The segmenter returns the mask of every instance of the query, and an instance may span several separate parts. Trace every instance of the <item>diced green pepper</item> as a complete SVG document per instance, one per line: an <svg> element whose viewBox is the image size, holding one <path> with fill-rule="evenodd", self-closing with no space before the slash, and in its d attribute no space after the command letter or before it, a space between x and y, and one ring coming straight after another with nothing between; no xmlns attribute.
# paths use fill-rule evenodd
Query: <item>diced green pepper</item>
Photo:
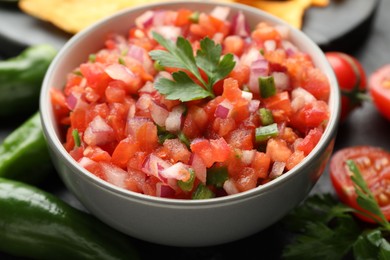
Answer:
<svg viewBox="0 0 390 260"><path fill-rule="evenodd" d="M273 76L266 76L264 77L259 77L258 81L259 83L260 94L262 98L267 98L272 96L276 94L276 88Z"/></svg>
<svg viewBox="0 0 390 260"><path fill-rule="evenodd" d="M198 23L199 19L199 17L200 13L198 12L193 12L189 18L190 21L194 23Z"/></svg>
<svg viewBox="0 0 390 260"><path fill-rule="evenodd" d="M228 178L228 172L227 167L223 166L221 167L217 167L213 166L207 170L207 175L206 184L215 186L217 188L222 188L224 183Z"/></svg>
<svg viewBox="0 0 390 260"><path fill-rule="evenodd" d="M72 134L75 144L76 147L80 147L81 145L81 141L79 133L77 129L73 129L72 132Z"/></svg>
<svg viewBox="0 0 390 260"><path fill-rule="evenodd" d="M193 189L195 178L195 171L191 168L189 169L190 175L190 176L189 180L185 181L180 180L179 179L177 183L180 189L184 191L191 191Z"/></svg>
<svg viewBox="0 0 390 260"><path fill-rule="evenodd" d="M260 119L263 126L266 126L271 124L274 123L273 116L271 110L270 110L266 108L260 108L259 111Z"/></svg>
<svg viewBox="0 0 390 260"><path fill-rule="evenodd" d="M279 132L278 129L277 124L275 123L265 126L263 126L256 128L255 134L256 142L262 142L268 140L269 138L277 136Z"/></svg>
<svg viewBox="0 0 390 260"><path fill-rule="evenodd" d="M215 196L214 192L209 189L208 187L201 183L197 186L197 187L195 191L192 196L192 199L207 199L215 197Z"/></svg>

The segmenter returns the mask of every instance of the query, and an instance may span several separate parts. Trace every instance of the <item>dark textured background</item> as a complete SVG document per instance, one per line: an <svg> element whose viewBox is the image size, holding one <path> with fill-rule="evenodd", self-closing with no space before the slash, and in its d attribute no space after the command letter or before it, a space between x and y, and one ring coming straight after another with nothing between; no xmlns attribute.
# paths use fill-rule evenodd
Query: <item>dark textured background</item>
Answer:
<svg viewBox="0 0 390 260"><path fill-rule="evenodd" d="M331 1L331 6L325 9L317 8L312 8L305 14L303 31L319 44L324 51L343 51L349 53L358 58L365 69L368 76L379 67L390 62L390 17L388 13L390 9L390 0L343 0ZM172 259L211 259L215 260L224 259L279 259L282 249L292 236L278 223L250 237L231 243L223 245L203 248L178 248L156 245L136 240L134 241L140 249L143 259L153 259L157 257ZM49 24L45 23L21 13L16 7L8 4L0 4L0 54L3 58L13 56L28 45L45 42L51 43L59 49L70 36L64 33ZM335 151L345 147L357 145L370 145L382 147L390 151L390 122L381 117L372 104L366 103L361 107L354 111L347 120L340 126L335 146ZM54 193L75 207L82 209L80 203L63 187L62 182L54 175L42 188ZM327 168L319 181L311 193L333 193L328 174ZM17 118L12 120L3 120L0 124L0 141L24 119ZM0 259L16 259L9 256L0 253ZM375 4L379 5L375 12Z"/></svg>

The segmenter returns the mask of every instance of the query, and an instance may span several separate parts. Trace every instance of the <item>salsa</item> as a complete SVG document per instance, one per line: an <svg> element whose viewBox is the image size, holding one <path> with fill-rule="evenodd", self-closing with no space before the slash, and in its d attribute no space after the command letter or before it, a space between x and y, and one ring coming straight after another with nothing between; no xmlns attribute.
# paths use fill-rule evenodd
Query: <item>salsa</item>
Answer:
<svg viewBox="0 0 390 260"><path fill-rule="evenodd" d="M96 176L114 185L128 190L153 196L181 199L200 199L224 196L246 191L269 182L295 167L308 155L320 140L329 118L328 100L330 89L328 79L313 63L310 56L296 47L288 38L288 29L281 26L274 26L261 22L251 30L242 12L233 13L229 8L217 7L209 13L195 12L187 9L173 10L149 10L135 19L135 25L129 28L128 35L108 34L104 47L68 74L63 90L53 89L51 93L53 107L58 123L64 131L64 147L77 162Z"/></svg>

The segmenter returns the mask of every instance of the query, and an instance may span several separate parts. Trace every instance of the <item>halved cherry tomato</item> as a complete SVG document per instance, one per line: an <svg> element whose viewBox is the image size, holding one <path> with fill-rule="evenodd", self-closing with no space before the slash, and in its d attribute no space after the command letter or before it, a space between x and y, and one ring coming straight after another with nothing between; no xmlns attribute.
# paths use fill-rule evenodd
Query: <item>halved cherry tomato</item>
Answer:
<svg viewBox="0 0 390 260"><path fill-rule="evenodd" d="M341 92L342 96L342 100L341 121L344 121L352 110L360 106L361 107L363 94L366 92L366 74L364 69L360 62L355 58L348 54L340 52L327 52L325 54L336 75Z"/></svg>
<svg viewBox="0 0 390 260"><path fill-rule="evenodd" d="M370 75L369 82L369 91L375 105L379 112L385 117L390 120L390 63L377 69L374 73Z"/></svg>
<svg viewBox="0 0 390 260"><path fill-rule="evenodd" d="M330 177L334 188L341 201L353 208L362 210L361 208L357 203L357 196L350 177L351 173L348 169L346 162L348 160L353 160L358 167L360 172L374 196L387 220L390 220L390 153L378 147L366 146L353 146L337 151L332 157L330 163ZM368 222L374 222L373 220L364 216L357 214L358 217Z"/></svg>

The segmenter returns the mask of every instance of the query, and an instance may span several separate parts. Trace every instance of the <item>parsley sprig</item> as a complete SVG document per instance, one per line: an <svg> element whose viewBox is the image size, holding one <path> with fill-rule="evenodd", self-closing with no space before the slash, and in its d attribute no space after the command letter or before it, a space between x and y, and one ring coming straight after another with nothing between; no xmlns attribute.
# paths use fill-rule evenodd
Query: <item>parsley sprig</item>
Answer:
<svg viewBox="0 0 390 260"><path fill-rule="evenodd" d="M338 201L331 194L319 194L309 197L302 205L298 207L281 222L291 231L297 233L291 244L288 245L283 252L283 259L330 259L334 260L341 259L352 255L356 259L390 259L390 244L386 239L390 233L390 225L381 211L380 208L368 187L354 161L348 159L347 164L352 174L351 178L358 196L357 202L363 211L354 209ZM378 226L365 226L353 217L352 212L357 212L373 219L380 225Z"/></svg>
<svg viewBox="0 0 390 260"><path fill-rule="evenodd" d="M165 78L159 78L155 83L155 88L168 99L174 100L178 99L184 102L194 100L202 99L208 97L214 98L213 85L224 78L231 72L235 65L234 59L232 54L226 54L221 59L222 50L222 46L216 43L207 37L200 41L200 48L196 53L196 57L190 42L186 39L182 37L177 38L176 44L172 41L155 32L152 32L154 39L167 50L154 50L149 53L152 59L156 61L162 66L180 69L172 74L173 80ZM201 70L207 75L207 80L202 77ZM192 75L196 78L197 82L191 77Z"/></svg>

